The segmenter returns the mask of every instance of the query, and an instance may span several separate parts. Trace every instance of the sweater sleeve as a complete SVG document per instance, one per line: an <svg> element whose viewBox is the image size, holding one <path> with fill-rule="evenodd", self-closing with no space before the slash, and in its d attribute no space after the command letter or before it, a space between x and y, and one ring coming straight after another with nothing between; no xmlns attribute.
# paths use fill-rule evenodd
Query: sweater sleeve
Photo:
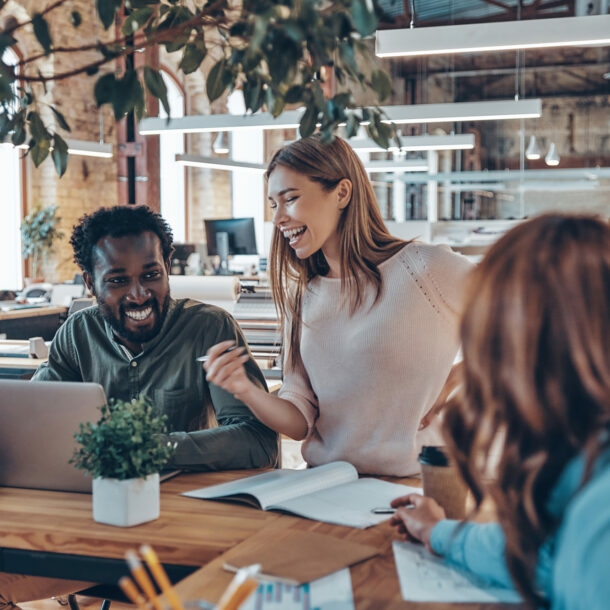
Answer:
<svg viewBox="0 0 610 610"><path fill-rule="evenodd" d="M483 524L450 520L443 520L434 527L431 537L431 545L435 553L444 557L447 563L470 571L488 582L508 588L515 588L505 563L505 541L504 534L498 523Z"/></svg>
<svg viewBox="0 0 610 610"><path fill-rule="evenodd" d="M473 263L464 256L453 251L448 246L442 245L431 246L427 245L419 245L417 252L422 262L426 284L429 290L436 295L437 299L450 312L455 315L461 315L462 311L465 292L465 284L469 274L473 267Z"/></svg>

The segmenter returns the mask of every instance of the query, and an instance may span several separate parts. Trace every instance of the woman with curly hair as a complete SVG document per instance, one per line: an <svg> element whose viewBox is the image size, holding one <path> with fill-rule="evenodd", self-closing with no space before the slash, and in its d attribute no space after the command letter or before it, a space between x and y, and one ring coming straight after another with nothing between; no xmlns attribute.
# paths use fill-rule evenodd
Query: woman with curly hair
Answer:
<svg viewBox="0 0 610 610"><path fill-rule="evenodd" d="M396 499L393 523L402 537L419 539L433 552L495 583L518 588L530 608L547 607L557 610L600 610L610 603L608 560L610 556L610 228L607 223L590 216L542 215L513 228L491 248L471 277L461 329L464 364L461 394L447 409L444 424L447 445L474 496L478 507L487 494L495 503L498 522L486 524L446 520L443 509L430 498L412 495ZM488 466L493 458L497 461L491 478Z"/></svg>
<svg viewBox="0 0 610 610"><path fill-rule="evenodd" d="M295 141L277 152L267 168L268 198L274 213L274 230L270 255L270 277L273 294L283 322L285 340L284 379L278 396L263 395L243 374L244 354L238 350L224 353L231 343L223 342L209 350L211 358L205 366L208 380L240 398L269 428L303 441L302 454L308 464L314 466L337 460L349 461L363 474L406 475L419 471L417 456L420 446L437 437L433 428L419 429L442 389L458 350L458 325L464 282L472 264L446 247L398 239L390 234L384 223L366 169L350 145L339 137L326 144L318 135Z"/></svg>

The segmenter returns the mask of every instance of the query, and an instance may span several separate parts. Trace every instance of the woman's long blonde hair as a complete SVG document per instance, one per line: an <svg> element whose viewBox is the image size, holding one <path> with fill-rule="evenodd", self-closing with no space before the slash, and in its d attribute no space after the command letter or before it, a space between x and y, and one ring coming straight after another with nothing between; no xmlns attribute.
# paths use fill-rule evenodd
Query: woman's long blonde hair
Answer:
<svg viewBox="0 0 610 610"><path fill-rule="evenodd" d="M352 194L350 202L343 211L339 221L340 244L341 292L347 297L352 313L361 305L364 285L370 283L376 287L378 299L381 294L382 286L378 265L403 247L406 242L390 235L385 225L370 181L362 163L350 145L337 136L331 143L324 143L318 134L294 142L277 151L269 164L266 174L267 179L277 167L282 166L297 172L320 184L325 191L332 191L344 177L352 182ZM322 252L318 251L306 259L299 259L280 232L274 228L270 252L269 270L272 293L282 321L283 335L287 339L290 362L297 367L300 359L301 303L308 282L317 275L327 275L329 268ZM288 318L290 322L289 333L286 327Z"/></svg>
<svg viewBox="0 0 610 610"><path fill-rule="evenodd" d="M610 226L596 217L552 214L539 216L512 229L492 247L471 276L461 329L464 364L463 393L446 412L445 431L448 444L479 505L486 490L495 501L500 523L505 533L507 565L519 590L534 608L546 604L535 587L535 567L540 546L558 525L547 509L550 493L568 462L582 452L586 457L585 480L589 477L594 460L608 443L608 434L601 433L610 423ZM484 480L483 465L496 450L500 456L496 479L492 483Z"/></svg>

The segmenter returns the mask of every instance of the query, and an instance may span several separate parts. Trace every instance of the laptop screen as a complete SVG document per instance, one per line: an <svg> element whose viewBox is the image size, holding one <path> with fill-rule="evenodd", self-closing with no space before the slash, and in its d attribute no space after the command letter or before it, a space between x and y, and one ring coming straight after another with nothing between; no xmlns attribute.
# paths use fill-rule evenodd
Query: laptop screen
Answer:
<svg viewBox="0 0 610 610"><path fill-rule="evenodd" d="M94 383L9 380L0 380L0 486L5 486L66 491L91 492L91 477L76 469L69 461L77 445L74 435L78 430L81 422L97 422L100 417L99 408L107 401L102 387Z"/></svg>

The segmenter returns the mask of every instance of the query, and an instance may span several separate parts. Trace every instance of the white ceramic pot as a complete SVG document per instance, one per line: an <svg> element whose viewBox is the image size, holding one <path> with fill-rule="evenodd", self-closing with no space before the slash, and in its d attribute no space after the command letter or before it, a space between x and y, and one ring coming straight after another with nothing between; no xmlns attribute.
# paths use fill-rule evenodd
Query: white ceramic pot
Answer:
<svg viewBox="0 0 610 610"><path fill-rule="evenodd" d="M160 512L160 492L159 473L154 473L145 478L121 480L109 478L94 478L92 486L93 512L93 519L97 522L111 525L127 527L136 525L159 518Z"/></svg>

